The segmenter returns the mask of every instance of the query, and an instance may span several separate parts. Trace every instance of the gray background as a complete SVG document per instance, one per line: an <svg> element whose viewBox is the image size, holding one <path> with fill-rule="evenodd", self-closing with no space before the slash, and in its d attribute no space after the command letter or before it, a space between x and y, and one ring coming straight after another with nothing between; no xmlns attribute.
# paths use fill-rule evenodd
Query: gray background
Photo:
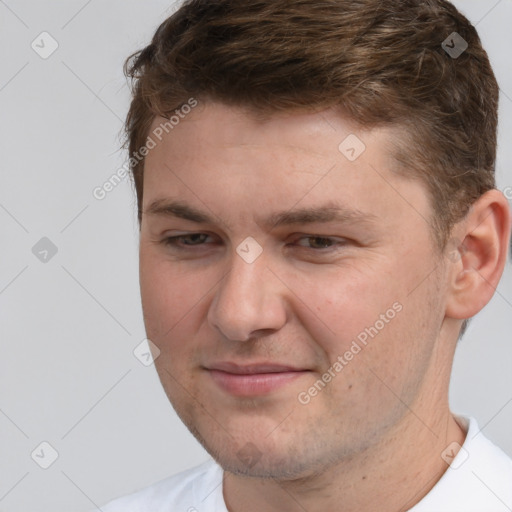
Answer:
<svg viewBox="0 0 512 512"><path fill-rule="evenodd" d="M121 125L129 105L129 93L121 70L125 56L147 44L160 22L177 8L170 1L82 0L54 1L0 0L0 139L1 157L0 218L1 240L0 291L1 360L0 377L0 512L82 511L198 463L209 457L178 420L162 391L153 366L145 367L132 352L145 336L139 299L135 199L129 180L125 180L100 201L91 194L122 166L127 156L119 150ZM512 270L510 262L494 298L470 326L456 354L450 401L455 412L475 415L486 435L512 456L512 347L510 333L512 310ZM496 72L501 91L498 168L498 188L512 187L512 71L510 67L512 0L466 0L454 2L476 25ZM45 471L30 456L43 440L51 444L58 453L58 459ZM45 60L30 46L46 30L60 46ZM59 251L44 264L31 250L45 236ZM48 462L51 452L43 447L33 457L40 463ZM47 38L41 51L51 48Z"/></svg>

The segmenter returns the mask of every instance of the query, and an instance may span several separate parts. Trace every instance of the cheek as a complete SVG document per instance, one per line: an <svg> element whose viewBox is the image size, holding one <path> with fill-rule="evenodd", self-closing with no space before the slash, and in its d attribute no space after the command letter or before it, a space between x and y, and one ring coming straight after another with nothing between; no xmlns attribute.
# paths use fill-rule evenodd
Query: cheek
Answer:
<svg viewBox="0 0 512 512"><path fill-rule="evenodd" d="M177 335L185 328L196 310L201 307L201 300L206 299L205 294L211 287L207 285L204 273L191 270L183 271L183 268L176 264L146 255L141 255L140 262L140 285L142 306L146 331L149 337L162 349L174 339L178 339L182 336Z"/></svg>
<svg viewBox="0 0 512 512"><path fill-rule="evenodd" d="M155 359L155 367L166 394L183 421L187 422L193 408L189 398L189 393L196 394L195 382L194 353L195 347L194 340L201 317L205 314L202 299L207 300L205 293L212 287L206 285L205 276L193 271L184 272L177 264L149 255L140 255L140 289L145 328L147 336L160 350L159 356Z"/></svg>
<svg viewBox="0 0 512 512"><path fill-rule="evenodd" d="M393 321L396 311L392 306L403 294L400 290L400 284L395 280L388 283L382 276L387 275L382 269L378 272L369 266L365 273L358 270L342 267L332 272L318 272L314 275L310 273L297 276L293 288L299 290L294 308L297 312L302 309L304 313L300 320L303 325L329 356L329 361L349 350L352 341L359 337L364 339L366 330L376 323L380 331L383 327L380 315L383 314L388 322Z"/></svg>
<svg viewBox="0 0 512 512"><path fill-rule="evenodd" d="M357 300L339 303L340 311L338 326L340 334L329 347L329 361L335 361L340 354L343 359L343 368L329 392L331 401L344 402L360 421L381 415L391 422L396 415L404 412L401 403L412 403L427 375L437 337L439 306L434 304L437 293L436 283L433 277L424 281L421 287L410 294L410 288L394 281L376 283L375 289L369 286L364 292L357 288Z"/></svg>

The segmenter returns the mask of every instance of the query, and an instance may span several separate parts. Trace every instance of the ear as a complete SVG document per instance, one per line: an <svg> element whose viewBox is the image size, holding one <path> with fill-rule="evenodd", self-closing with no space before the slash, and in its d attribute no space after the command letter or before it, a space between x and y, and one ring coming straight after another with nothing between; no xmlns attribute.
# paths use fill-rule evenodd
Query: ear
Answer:
<svg viewBox="0 0 512 512"><path fill-rule="evenodd" d="M448 258L451 262L448 271L446 316L451 318L460 319L470 318L480 311L492 298L502 274L506 263L512 222L510 207L505 197L500 191L494 189L485 193L477 200L473 204L465 219L457 224L452 231L452 237L446 249Z"/></svg>

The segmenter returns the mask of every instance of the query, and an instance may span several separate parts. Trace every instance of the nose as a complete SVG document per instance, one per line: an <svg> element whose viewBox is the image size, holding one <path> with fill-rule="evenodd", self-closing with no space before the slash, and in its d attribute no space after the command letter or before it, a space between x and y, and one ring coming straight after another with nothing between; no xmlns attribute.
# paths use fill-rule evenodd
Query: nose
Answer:
<svg viewBox="0 0 512 512"><path fill-rule="evenodd" d="M222 334L224 338L235 341L245 341L275 332L285 325L287 317L287 313L285 296L287 288L267 266L268 262L264 256L265 251L252 263L245 262L237 253L233 253L227 273L221 281L212 300L208 313L208 320L211 325Z"/></svg>

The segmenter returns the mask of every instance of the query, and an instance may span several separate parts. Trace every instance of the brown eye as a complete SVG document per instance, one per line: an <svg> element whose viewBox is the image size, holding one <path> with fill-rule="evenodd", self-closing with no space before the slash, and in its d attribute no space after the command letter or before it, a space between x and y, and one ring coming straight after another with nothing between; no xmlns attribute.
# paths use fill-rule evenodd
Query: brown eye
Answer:
<svg viewBox="0 0 512 512"><path fill-rule="evenodd" d="M180 235L166 238L161 242L165 245L181 248L189 246L190 247L194 246L203 245L205 240L209 235L202 233L192 233L194 234Z"/></svg>
<svg viewBox="0 0 512 512"><path fill-rule="evenodd" d="M329 249L334 247L337 245L344 245L345 241L342 239L336 239L331 237L315 236L308 236L300 238L300 241L305 240L307 241L307 245L297 244L301 247L307 248L315 250Z"/></svg>

